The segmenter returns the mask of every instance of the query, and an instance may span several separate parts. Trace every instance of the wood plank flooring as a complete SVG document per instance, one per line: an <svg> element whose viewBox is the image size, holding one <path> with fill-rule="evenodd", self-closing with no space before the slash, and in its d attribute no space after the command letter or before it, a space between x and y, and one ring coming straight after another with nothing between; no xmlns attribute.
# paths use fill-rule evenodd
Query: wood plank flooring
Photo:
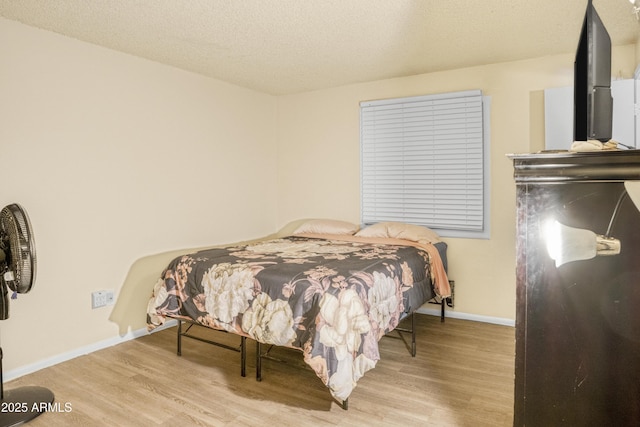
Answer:
<svg viewBox="0 0 640 427"><path fill-rule="evenodd" d="M52 389L62 410L66 406L70 411L47 412L32 421L29 426L241 426L409 426L512 426L513 411L514 328L448 318L442 325L438 317L417 314L417 356L412 358L402 340L385 337L380 342L381 359L374 369L365 374L350 397L348 410L343 410L331 397L328 391L311 370L305 367L300 352L278 348L270 353L286 363L263 360L263 381L255 381L255 343L248 339L247 377L240 377L239 353L185 338L181 357L176 355L176 332L174 327L50 367L5 384L5 390L25 385L37 385ZM235 345L239 337L200 328L198 334Z"/></svg>

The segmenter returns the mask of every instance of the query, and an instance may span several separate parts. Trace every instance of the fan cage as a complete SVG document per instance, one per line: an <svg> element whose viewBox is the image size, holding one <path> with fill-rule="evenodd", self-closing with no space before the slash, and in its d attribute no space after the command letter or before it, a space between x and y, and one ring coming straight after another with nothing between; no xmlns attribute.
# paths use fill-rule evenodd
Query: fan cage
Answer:
<svg viewBox="0 0 640 427"><path fill-rule="evenodd" d="M20 206L16 204L5 206L0 213L0 232L3 249L6 256L0 279L14 292L21 293L25 293L30 290L35 280L36 265L35 248L29 220L24 211Z"/></svg>

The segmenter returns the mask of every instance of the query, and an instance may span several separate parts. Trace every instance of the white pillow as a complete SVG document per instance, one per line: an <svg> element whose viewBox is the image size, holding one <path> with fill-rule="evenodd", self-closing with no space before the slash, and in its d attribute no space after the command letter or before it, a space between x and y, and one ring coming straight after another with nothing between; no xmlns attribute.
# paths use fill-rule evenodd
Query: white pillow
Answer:
<svg viewBox="0 0 640 427"><path fill-rule="evenodd" d="M395 238L408 240L423 243L436 243L442 241L439 235L434 231L427 227L397 222L380 222L365 228L356 233L355 235L361 237Z"/></svg>
<svg viewBox="0 0 640 427"><path fill-rule="evenodd" d="M352 235L358 231L359 227L358 225L344 221L328 219L315 219L313 220L309 220L300 225L293 233L294 235L299 234L311 233L318 234L345 234Z"/></svg>

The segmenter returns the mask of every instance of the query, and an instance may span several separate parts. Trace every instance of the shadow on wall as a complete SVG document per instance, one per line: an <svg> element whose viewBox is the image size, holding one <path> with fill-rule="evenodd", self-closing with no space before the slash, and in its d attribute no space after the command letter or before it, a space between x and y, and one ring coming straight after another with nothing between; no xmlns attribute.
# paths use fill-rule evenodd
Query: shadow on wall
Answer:
<svg viewBox="0 0 640 427"><path fill-rule="evenodd" d="M151 255L136 260L131 267L119 292L117 300L109 318L113 322L119 326L119 333L122 337L131 331L138 331L147 327L147 308L155 284L161 277L163 271L174 258L200 250L216 247L248 243L248 241L189 249L183 249ZM292 234L295 229L307 219L302 219L291 222L275 233L252 241L281 237Z"/></svg>

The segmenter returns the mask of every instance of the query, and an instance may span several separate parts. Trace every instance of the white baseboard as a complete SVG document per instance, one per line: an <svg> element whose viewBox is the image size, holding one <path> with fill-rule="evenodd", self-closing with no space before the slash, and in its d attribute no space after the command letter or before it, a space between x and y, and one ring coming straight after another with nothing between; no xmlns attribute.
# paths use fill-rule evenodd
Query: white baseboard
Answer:
<svg viewBox="0 0 640 427"><path fill-rule="evenodd" d="M64 353L57 355L56 356L3 373L3 381L9 381L51 366L106 348L149 334L146 327L138 330L129 332L123 336L119 336L105 340ZM177 325L177 320L167 320L164 325L155 329L154 332Z"/></svg>
<svg viewBox="0 0 640 427"><path fill-rule="evenodd" d="M129 332L125 335L108 339L86 346L31 364L3 373L3 377L4 381L9 381L51 366L106 348L149 334L146 328L137 330ZM466 313L445 309L445 317L487 323L509 326L515 326L515 321L511 319L492 317ZM418 313L437 316L440 316L440 308L426 308L422 307L417 310ZM177 320L168 320L164 325L154 330L157 331L177 325Z"/></svg>
<svg viewBox="0 0 640 427"><path fill-rule="evenodd" d="M453 318L465 320L509 326L515 327L515 321L507 318L502 318L459 312L445 308L445 318ZM440 307L436 308L425 308L424 306L416 310L417 313L440 316L441 312Z"/></svg>

